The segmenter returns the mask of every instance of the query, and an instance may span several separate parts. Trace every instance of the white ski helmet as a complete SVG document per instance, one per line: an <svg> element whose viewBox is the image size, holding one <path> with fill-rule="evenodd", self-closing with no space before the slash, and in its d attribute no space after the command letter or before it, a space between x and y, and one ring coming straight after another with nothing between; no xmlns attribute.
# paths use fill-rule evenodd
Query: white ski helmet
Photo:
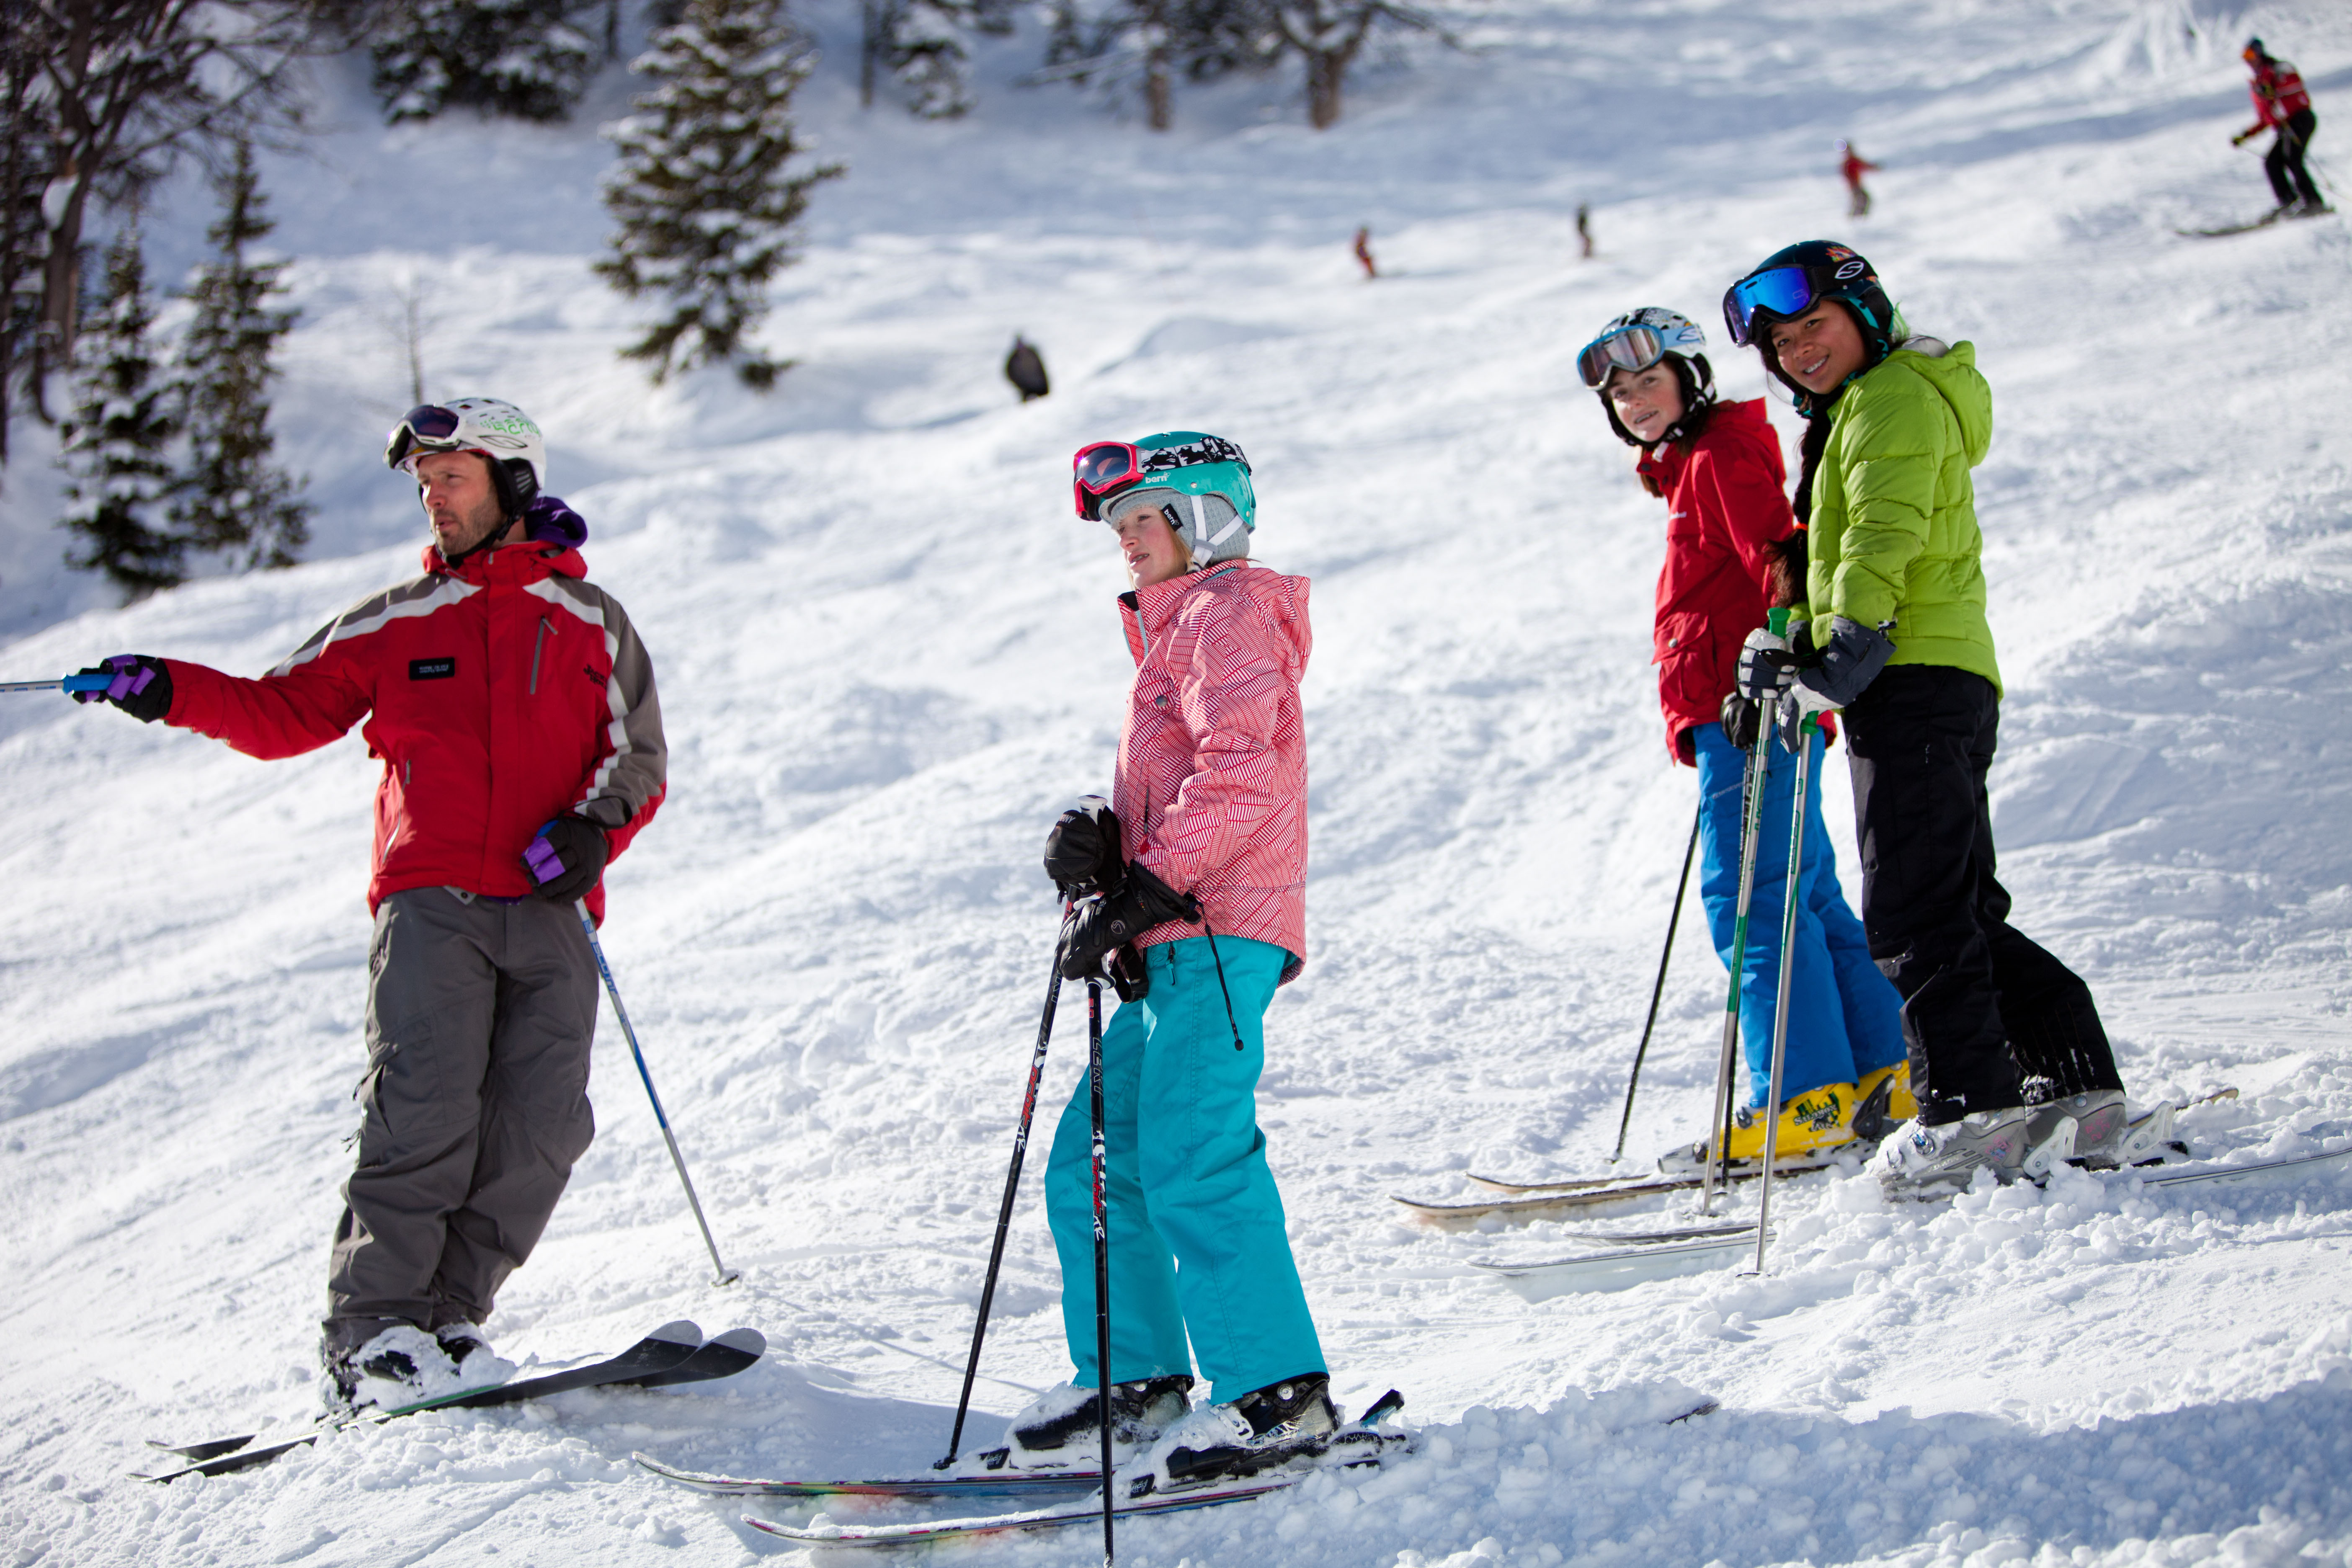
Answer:
<svg viewBox="0 0 2352 1568"><path fill-rule="evenodd" d="M545 486L547 458L544 440L539 426L513 405L492 397L463 397L440 405L422 405L408 411L388 435L384 456L387 467L413 474L415 458L434 453L473 450L489 459L490 472L501 507L509 517L520 517Z"/></svg>

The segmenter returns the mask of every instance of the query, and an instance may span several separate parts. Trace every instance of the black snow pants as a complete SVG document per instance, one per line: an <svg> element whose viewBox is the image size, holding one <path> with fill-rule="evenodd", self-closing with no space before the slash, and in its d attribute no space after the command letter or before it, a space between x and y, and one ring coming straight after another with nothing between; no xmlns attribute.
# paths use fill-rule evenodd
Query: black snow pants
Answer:
<svg viewBox="0 0 2352 1568"><path fill-rule="evenodd" d="M2011 898L1998 881L1985 779L1997 744L1999 696L1990 680L1948 666L1895 666L1885 670L1844 712L1863 876L1862 916L1872 956L1898 991L1914 1091L1927 1124L2087 1090L2123 1088L2088 986L2057 959L2008 923Z"/></svg>
<svg viewBox="0 0 2352 1568"><path fill-rule="evenodd" d="M2305 161L2308 142L2315 128L2315 112L2307 109L2293 112L2277 128L2273 143L2264 156L2264 168L2278 204L2284 205L2301 200L2315 206L2324 204Z"/></svg>
<svg viewBox="0 0 2352 1568"><path fill-rule="evenodd" d="M430 1329L488 1318L499 1285L530 1256L594 1129L586 1090L599 986L593 957L572 906L530 898L509 905L429 887L390 894L379 907L371 946L364 1121L332 1253L325 1354L353 1349L396 1321Z"/></svg>

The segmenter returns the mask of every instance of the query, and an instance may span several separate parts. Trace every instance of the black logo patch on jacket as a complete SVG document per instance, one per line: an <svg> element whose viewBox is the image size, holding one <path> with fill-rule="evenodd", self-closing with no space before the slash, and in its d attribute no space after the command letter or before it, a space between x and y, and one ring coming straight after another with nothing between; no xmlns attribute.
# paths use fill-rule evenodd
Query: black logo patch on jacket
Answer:
<svg viewBox="0 0 2352 1568"><path fill-rule="evenodd" d="M453 679L457 672L457 662L454 656L410 660L408 668L411 681Z"/></svg>

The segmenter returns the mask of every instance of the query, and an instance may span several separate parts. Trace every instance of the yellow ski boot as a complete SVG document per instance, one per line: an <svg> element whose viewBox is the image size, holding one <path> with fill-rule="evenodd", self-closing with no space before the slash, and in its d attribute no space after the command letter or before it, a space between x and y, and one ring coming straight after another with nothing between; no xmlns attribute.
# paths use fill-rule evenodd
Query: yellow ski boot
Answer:
<svg viewBox="0 0 2352 1568"><path fill-rule="evenodd" d="M1826 1163L1832 1151L1855 1141L1851 1118L1857 1102L1856 1085L1845 1082L1810 1089L1782 1101L1774 1140L1776 1169L1786 1171L1793 1164L1807 1167ZM1753 1172L1762 1164L1767 1123L1760 1111L1742 1107L1736 1112L1728 1147L1731 1170ZM1669 1152L1659 1160L1659 1170L1671 1175L1694 1175L1704 1171L1713 1138Z"/></svg>
<svg viewBox="0 0 2352 1568"><path fill-rule="evenodd" d="M1917 1117L1918 1109L1911 1086L1907 1061L1865 1074L1856 1087L1856 1104L1848 1122L1855 1137L1865 1144L1875 1145L1897 1127Z"/></svg>

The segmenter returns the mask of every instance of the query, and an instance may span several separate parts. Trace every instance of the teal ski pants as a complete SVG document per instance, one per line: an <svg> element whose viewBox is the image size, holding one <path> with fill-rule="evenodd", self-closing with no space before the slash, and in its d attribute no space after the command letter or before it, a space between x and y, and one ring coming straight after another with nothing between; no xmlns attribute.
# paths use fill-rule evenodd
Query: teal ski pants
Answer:
<svg viewBox="0 0 2352 1568"><path fill-rule="evenodd" d="M1286 1237L1284 1212L1255 1114L1255 1089L1264 1065L1262 1022L1287 957L1281 948L1245 938L1192 938L1144 949L1150 994L1118 1008L1103 1035L1111 1363L1115 1383L1191 1373L1194 1357L1220 1403L1297 1374L1328 1370ZM1078 1386L1097 1387L1088 1080L1083 1073L1056 1128L1045 1175L1046 1207L1061 1265L1066 1333ZM1232 1002L1231 1024L1210 946L1213 939Z"/></svg>

